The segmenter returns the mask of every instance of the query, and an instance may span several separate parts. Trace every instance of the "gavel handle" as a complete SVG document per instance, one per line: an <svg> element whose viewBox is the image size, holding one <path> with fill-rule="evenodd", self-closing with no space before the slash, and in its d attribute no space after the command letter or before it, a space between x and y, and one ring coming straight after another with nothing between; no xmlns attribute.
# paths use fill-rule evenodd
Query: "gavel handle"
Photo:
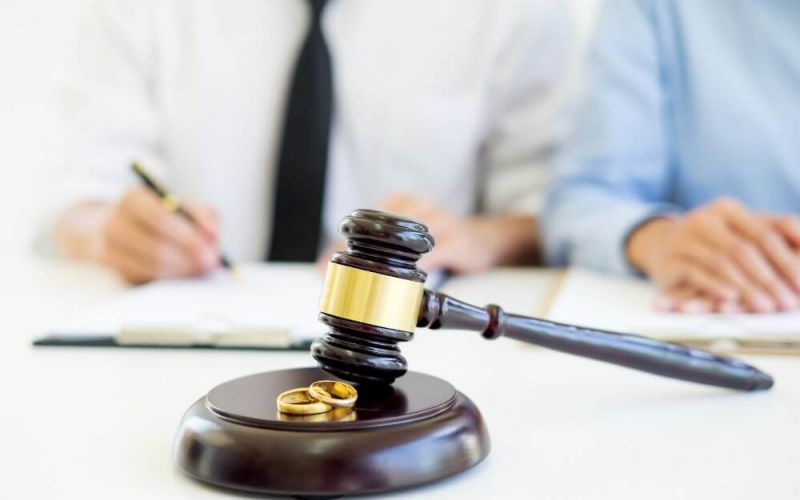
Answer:
<svg viewBox="0 0 800 500"><path fill-rule="evenodd" d="M745 391L767 390L773 386L773 380L771 376L750 365L737 360L679 344L660 341L641 336L581 327L513 314L506 314L501 307L492 304L483 308L471 305L438 292L425 290L418 326L430 328L461 329L481 332L485 338L492 339L504 336L559 351L607 362L658 375L704 384Z"/></svg>

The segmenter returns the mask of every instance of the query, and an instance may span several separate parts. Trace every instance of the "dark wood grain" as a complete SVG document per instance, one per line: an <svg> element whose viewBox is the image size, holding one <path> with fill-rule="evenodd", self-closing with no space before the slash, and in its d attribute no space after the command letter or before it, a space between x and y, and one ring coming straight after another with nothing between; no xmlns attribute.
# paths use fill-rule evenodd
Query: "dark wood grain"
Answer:
<svg viewBox="0 0 800 500"><path fill-rule="evenodd" d="M426 226L393 213L364 209L360 209L344 218L339 227L340 233L347 239L346 251L333 254L332 261L339 264L399 278L424 283L427 277L426 273L415 266L421 256L433 248L434 241ZM397 343L412 340L413 334L403 331L360 323L321 313L318 318L329 328L329 332L313 343L311 348L312 356L328 372L355 383L367 385L389 385L407 372L407 360L401 354Z"/></svg>
<svg viewBox="0 0 800 500"><path fill-rule="evenodd" d="M420 306L417 326L430 329L447 328L477 331L489 340L505 336L567 353L603 361L654 374L698 383L746 391L768 390L773 384L772 377L754 367L737 360L698 349L632 334L607 331L553 322L538 318L506 313L499 305L475 306L438 292L425 290ZM433 240L425 226L396 215L372 210L358 210L346 217L340 226L340 231L347 239L347 250L334 256L333 261L340 264L423 283L426 274L416 268L416 263L422 254L433 249ZM312 344L312 355L324 369L342 378L363 384L390 385L406 372L407 362L400 352L398 342L411 340L413 334L335 317L321 312L320 320L330 327L330 332Z"/></svg>
<svg viewBox="0 0 800 500"><path fill-rule="evenodd" d="M282 419L275 409L275 397L282 391L330 376L316 367L268 372L240 378L221 384L193 404L182 419L174 446L174 460L184 472L201 481L222 487L261 493L303 496L330 496L378 492L409 488L433 482L459 473L479 463L489 453L489 438L480 412L470 400L443 380L411 371L391 388L360 390L354 420L325 422Z"/></svg>

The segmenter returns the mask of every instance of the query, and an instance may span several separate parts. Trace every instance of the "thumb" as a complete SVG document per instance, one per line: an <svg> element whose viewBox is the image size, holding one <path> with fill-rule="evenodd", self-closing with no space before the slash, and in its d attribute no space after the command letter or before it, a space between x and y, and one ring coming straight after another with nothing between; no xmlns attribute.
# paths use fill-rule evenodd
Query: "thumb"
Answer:
<svg viewBox="0 0 800 500"><path fill-rule="evenodd" d="M453 259L447 254L446 249L436 248L430 253L426 254L418 261L417 266L424 271L428 273L441 270L459 272L458 266L454 266Z"/></svg>

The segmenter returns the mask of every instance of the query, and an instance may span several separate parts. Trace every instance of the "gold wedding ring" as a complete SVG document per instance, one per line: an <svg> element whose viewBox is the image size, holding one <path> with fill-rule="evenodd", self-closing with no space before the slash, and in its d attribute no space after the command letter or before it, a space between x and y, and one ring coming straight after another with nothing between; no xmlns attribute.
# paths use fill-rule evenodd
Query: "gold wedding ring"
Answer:
<svg viewBox="0 0 800 500"><path fill-rule="evenodd" d="M343 418L355 405L358 395L354 387L341 381L323 380L312 383L309 387L296 388L281 393L276 401L279 414L296 415L314 415L327 413L334 409L331 416L338 420Z"/></svg>
<svg viewBox="0 0 800 500"><path fill-rule="evenodd" d="M277 397L276 403L279 412L294 415L309 415L325 413L331 410L332 406L328 404L311 397L307 387L288 390L282 393Z"/></svg>
<svg viewBox="0 0 800 500"><path fill-rule="evenodd" d="M355 388L350 385L343 382L330 380L323 380L312 383L308 388L308 392L309 396L321 402L337 408L350 408L354 406L358 396Z"/></svg>
<svg viewBox="0 0 800 500"><path fill-rule="evenodd" d="M309 415L296 415L278 412L277 415L278 420L282 421L297 422L346 422L355 421L357 417L356 411L352 408L333 408L332 410L324 413Z"/></svg>

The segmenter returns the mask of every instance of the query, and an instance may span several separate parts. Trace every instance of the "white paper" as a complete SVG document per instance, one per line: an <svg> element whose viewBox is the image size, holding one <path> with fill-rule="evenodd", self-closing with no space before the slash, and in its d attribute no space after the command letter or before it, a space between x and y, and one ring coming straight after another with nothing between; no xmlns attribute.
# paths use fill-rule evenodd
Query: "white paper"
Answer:
<svg viewBox="0 0 800 500"><path fill-rule="evenodd" d="M82 312L53 327L50 332L59 335L114 335L119 343L189 344L285 346L294 341L316 338L325 331L325 326L317 321L322 278L312 265L251 266L239 267L240 279L236 279L224 270L199 279L161 281L135 288L108 302Z"/></svg>
<svg viewBox="0 0 800 500"><path fill-rule="evenodd" d="M656 290L645 280L605 275L580 269L570 269L547 316L551 320L591 327L642 334L661 338L700 339L716 338L747 339L800 339L800 312L765 314L685 314L656 312L653 307L656 296Z"/></svg>

